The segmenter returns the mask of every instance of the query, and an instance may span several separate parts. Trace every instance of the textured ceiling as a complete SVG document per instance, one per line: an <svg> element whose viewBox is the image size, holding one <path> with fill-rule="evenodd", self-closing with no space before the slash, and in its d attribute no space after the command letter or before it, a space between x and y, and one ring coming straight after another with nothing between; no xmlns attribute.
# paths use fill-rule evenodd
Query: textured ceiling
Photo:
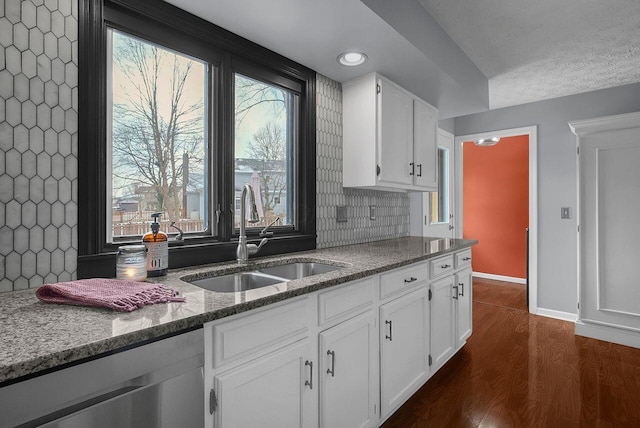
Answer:
<svg viewBox="0 0 640 428"><path fill-rule="evenodd" d="M457 0L419 0L428 11L485 75L489 80L489 102L492 109L611 87L640 81L640 0Z"/></svg>

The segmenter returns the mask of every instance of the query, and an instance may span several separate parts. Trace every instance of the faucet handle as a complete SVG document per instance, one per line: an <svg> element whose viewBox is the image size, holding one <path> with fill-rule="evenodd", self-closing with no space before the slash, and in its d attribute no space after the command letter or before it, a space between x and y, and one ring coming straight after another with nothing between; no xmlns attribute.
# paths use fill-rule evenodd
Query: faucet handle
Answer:
<svg viewBox="0 0 640 428"><path fill-rule="evenodd" d="M269 238L273 236L273 232L267 230L277 222L280 221L280 217L277 217L277 218L264 228L259 234L260 237L269 237Z"/></svg>

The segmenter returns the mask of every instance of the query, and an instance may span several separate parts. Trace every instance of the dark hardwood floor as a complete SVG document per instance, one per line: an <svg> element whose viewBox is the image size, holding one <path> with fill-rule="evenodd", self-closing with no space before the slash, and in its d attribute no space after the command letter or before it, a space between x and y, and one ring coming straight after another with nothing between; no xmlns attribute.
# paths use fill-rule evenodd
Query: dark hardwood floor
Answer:
<svg viewBox="0 0 640 428"><path fill-rule="evenodd" d="M640 350L574 335L573 323L528 314L524 302L524 285L490 282L474 280L473 334L464 347L382 426L386 428L451 427L640 427Z"/></svg>

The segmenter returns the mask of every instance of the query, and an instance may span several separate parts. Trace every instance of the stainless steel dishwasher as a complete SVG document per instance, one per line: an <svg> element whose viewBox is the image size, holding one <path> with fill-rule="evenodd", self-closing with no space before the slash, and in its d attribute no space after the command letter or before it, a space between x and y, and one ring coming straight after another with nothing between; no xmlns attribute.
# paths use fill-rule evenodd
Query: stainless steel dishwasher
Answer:
<svg viewBox="0 0 640 428"><path fill-rule="evenodd" d="M93 360L65 369L0 388L0 427L11 427L88 428L189 427L199 428L203 426L204 416L203 353L203 330L199 329Z"/></svg>

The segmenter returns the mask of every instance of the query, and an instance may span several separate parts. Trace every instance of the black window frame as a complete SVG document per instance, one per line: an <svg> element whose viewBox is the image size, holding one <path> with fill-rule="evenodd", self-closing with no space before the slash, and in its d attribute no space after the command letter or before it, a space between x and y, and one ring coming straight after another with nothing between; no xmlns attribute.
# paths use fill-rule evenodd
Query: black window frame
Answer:
<svg viewBox="0 0 640 428"><path fill-rule="evenodd" d="M316 163L315 72L282 56L163 1L109 0L88 0L79 2L79 51L78 208L78 277L115 276L115 253L120 242L108 243L106 239L107 209L106 193L107 131L107 26L216 64L216 77L211 76L209 127L212 137L208 143L210 168L220 172L209 188L209 201L219 201L222 209L221 221L216 224L214 212L209 213L209 226L217 229L212 235L190 237L182 243L170 242L169 267L174 268L234 260L237 243L237 229L233 228L233 209L235 205L234 178L234 95L233 74L238 73L289 89L299 88L299 113L294 162L295 190L295 227L281 227L261 251L261 256L316 249L316 214L315 195ZM250 239L257 234L256 230L248 229Z"/></svg>

